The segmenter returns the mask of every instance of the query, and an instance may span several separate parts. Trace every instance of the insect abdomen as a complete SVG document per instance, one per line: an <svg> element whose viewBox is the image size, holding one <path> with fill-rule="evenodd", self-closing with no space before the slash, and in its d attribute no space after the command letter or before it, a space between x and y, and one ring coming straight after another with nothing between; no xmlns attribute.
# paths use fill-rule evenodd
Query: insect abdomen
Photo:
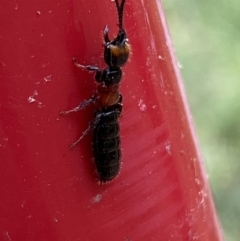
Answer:
<svg viewBox="0 0 240 241"><path fill-rule="evenodd" d="M120 143L119 130L118 115L119 115L117 111L111 111L110 113L105 113L101 116L99 121L94 130L94 154L95 162L98 174L101 182L106 182L111 180L117 176L120 170L120 162L121 156Z"/></svg>

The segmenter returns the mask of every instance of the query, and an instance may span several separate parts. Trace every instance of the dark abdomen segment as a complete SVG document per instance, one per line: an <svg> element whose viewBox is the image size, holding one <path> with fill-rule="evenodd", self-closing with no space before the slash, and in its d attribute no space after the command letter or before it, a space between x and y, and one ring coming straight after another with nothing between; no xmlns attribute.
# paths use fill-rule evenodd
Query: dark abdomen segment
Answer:
<svg viewBox="0 0 240 241"><path fill-rule="evenodd" d="M101 182L106 182L111 180L117 176L120 170L120 166L121 152L120 148L119 125L118 120L119 116L119 112L116 110L112 110L108 112L99 112L95 115L99 115L99 120L94 130L94 154L95 162L98 174Z"/></svg>

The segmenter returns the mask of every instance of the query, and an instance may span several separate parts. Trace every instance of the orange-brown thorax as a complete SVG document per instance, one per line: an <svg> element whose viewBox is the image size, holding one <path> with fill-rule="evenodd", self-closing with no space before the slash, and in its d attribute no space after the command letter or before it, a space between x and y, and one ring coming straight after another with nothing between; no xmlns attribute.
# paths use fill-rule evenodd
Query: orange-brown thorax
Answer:
<svg viewBox="0 0 240 241"><path fill-rule="evenodd" d="M95 102L97 109L101 109L103 107L108 107L117 104L119 101L120 97L119 90L118 92L119 85L114 85L106 86L102 84L100 84L97 89L97 91L95 95L96 97Z"/></svg>
<svg viewBox="0 0 240 241"><path fill-rule="evenodd" d="M117 57L122 56L120 55L124 55L128 56L130 53L130 45L127 43L126 43L122 46L120 46L110 45L110 47L112 55L116 56Z"/></svg>

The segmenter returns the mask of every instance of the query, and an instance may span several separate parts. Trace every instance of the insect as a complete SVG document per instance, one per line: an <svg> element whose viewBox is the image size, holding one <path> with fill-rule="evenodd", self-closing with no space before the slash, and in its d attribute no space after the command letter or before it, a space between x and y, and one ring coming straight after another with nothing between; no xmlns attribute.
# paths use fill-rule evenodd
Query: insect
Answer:
<svg viewBox="0 0 240 241"><path fill-rule="evenodd" d="M70 110L60 112L61 115L66 115L73 112L76 112L91 104L95 104L95 111L94 118L90 123L87 129L83 133L77 141L70 145L70 150L74 147L93 129L93 139L94 159L100 183L105 183L115 178L118 174L120 170L121 151L120 146L120 135L119 118L122 112L122 96L119 91L119 87L122 77L122 72L121 68L126 64L130 55L130 47L126 32L123 26L123 13L125 0L121 0L121 5L118 0L115 0L118 16L118 28L119 28L117 36L111 41L108 36L109 30L107 25L103 30L104 42L104 60L107 65L106 69L101 69L96 66L90 65L80 65L74 57L73 61L75 66L88 71L95 72L95 80L99 84L95 93L90 99L85 100L76 107Z"/></svg>

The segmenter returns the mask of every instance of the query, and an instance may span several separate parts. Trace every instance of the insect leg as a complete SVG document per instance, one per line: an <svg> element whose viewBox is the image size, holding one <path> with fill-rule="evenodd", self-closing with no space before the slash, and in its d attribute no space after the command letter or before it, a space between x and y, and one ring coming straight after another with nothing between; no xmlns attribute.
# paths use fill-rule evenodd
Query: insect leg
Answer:
<svg viewBox="0 0 240 241"><path fill-rule="evenodd" d="M99 114L94 118L95 119L91 121L88 127L82 134L78 140L73 143L69 146L69 149L73 149L84 137L85 136L93 129L95 128L98 123L100 119L102 114Z"/></svg>
<svg viewBox="0 0 240 241"><path fill-rule="evenodd" d="M103 82L103 75L104 71L103 71L99 68L97 66L89 65L82 65L77 62L76 58L73 58L74 65L79 68L81 68L87 70L91 72L91 71L95 71L96 72L95 77L95 79L98 83Z"/></svg>
<svg viewBox="0 0 240 241"><path fill-rule="evenodd" d="M60 115L66 115L73 112L76 112L84 108L89 105L89 104L94 103L95 99L95 96L91 96L93 97L87 100L85 100L76 107L72 109L66 111L62 111L61 110Z"/></svg>
<svg viewBox="0 0 240 241"><path fill-rule="evenodd" d="M79 68L85 69L89 71L96 71L96 72L100 71L101 73L101 71L97 66L87 65L86 66L84 65L79 64L76 59L77 58L73 58L74 65Z"/></svg>

